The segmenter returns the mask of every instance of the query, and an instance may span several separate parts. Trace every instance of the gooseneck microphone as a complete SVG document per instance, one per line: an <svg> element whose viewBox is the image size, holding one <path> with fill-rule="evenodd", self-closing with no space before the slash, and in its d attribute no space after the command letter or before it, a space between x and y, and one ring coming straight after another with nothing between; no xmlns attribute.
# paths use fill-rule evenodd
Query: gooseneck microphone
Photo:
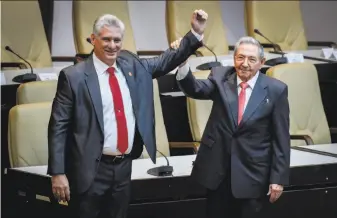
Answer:
<svg viewBox="0 0 337 218"><path fill-rule="evenodd" d="M259 35L265 39L272 44L275 51L278 52L282 52L283 54L283 52L280 46L279 45L274 43L269 39L262 34L258 29L254 29L254 33L258 34Z"/></svg>
<svg viewBox="0 0 337 218"><path fill-rule="evenodd" d="M5 46L5 49L18 57L26 63L28 64L31 70L31 73L28 73L16 76L12 79L13 82L24 83L34 81L38 80L37 79L37 75L33 73L33 69L31 65L28 61L23 58L18 54L12 50L9 46Z"/></svg>
<svg viewBox="0 0 337 218"><path fill-rule="evenodd" d="M147 171L148 174L155 176L171 176L173 171L173 167L171 166L170 166L168 158L161 152L158 149L157 151L166 159L167 165L165 166L161 166L152 168Z"/></svg>
<svg viewBox="0 0 337 218"><path fill-rule="evenodd" d="M265 39L272 44L275 52L282 55L283 56L267 60L265 63L265 65L273 66L281 64L284 64L288 62L287 58L284 57L284 53L279 45L274 43L262 34L258 29L254 29L254 33L258 34L259 35Z"/></svg>
<svg viewBox="0 0 337 218"><path fill-rule="evenodd" d="M209 70L214 67L221 66L221 64L222 63L218 62L216 54L206 45L203 42L203 46L213 54L215 58L215 61L211 62L208 62L200 65L196 67L196 69L201 70Z"/></svg>

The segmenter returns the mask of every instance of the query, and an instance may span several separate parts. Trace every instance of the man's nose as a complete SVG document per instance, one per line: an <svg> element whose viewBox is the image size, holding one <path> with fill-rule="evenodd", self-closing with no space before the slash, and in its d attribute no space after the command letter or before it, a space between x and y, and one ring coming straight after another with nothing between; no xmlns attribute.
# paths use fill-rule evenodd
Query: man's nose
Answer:
<svg viewBox="0 0 337 218"><path fill-rule="evenodd" d="M249 59L245 58L243 64L242 65L246 67L248 67L248 60Z"/></svg>
<svg viewBox="0 0 337 218"><path fill-rule="evenodd" d="M111 40L109 44L109 47L113 49L116 48L116 44L114 40Z"/></svg>

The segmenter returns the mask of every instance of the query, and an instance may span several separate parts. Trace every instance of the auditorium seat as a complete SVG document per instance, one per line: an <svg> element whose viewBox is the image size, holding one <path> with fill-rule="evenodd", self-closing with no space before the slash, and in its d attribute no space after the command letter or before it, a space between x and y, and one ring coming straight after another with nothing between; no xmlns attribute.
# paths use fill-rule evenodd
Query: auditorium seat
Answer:
<svg viewBox="0 0 337 218"><path fill-rule="evenodd" d="M29 62L33 68L37 68L52 67L51 55L43 24L38 1L36 0L29 1L1 1L1 62L10 63L24 63L28 69L28 65L16 56L5 49L5 46L10 46L11 49Z"/></svg>
<svg viewBox="0 0 337 218"><path fill-rule="evenodd" d="M213 102L210 100L199 100L187 97L187 106L189 123L194 143L195 142L199 145L209 117L212 108ZM193 73L196 78L199 79L207 79L210 72L211 71L198 71Z"/></svg>
<svg viewBox="0 0 337 218"><path fill-rule="evenodd" d="M331 143L331 134L337 131L333 129L329 129L327 119L323 107L316 69L314 65L307 63L292 63L290 64L284 64L269 68L266 74L281 81L282 81L288 85L288 96L290 111L290 132L292 140L291 145L294 146L309 144L327 144Z"/></svg>
<svg viewBox="0 0 337 218"><path fill-rule="evenodd" d="M104 14L112 14L116 16L121 20L122 20L125 26L125 33L123 41L123 49L126 49L134 53L137 51L132 27L131 24L128 6L128 1L94 1L81 0L77 1L73 1L73 27L75 48L77 53L82 54L89 54L94 47L85 40L91 35L93 28L93 24L96 19L100 16Z"/></svg>
<svg viewBox="0 0 337 218"><path fill-rule="evenodd" d="M57 80L52 80L48 81L38 81L26 83L21 84L18 88L17 91L17 104L26 104L30 103L47 102L52 102L55 96L57 87Z"/></svg>
<svg viewBox="0 0 337 218"><path fill-rule="evenodd" d="M204 36L203 42L217 55L228 55L228 46L227 37L224 25L222 18L220 1L166 1L166 27L168 43L170 43L184 36L187 32L191 30L191 16L195 9L202 9L209 14L207 27L205 31ZM198 49L198 53L204 56L214 56L210 51L203 47Z"/></svg>
<svg viewBox="0 0 337 218"><path fill-rule="evenodd" d="M45 102L41 103L25 104L15 106L10 110L8 128L8 147L10 163L10 167L21 167L30 166L47 165L48 157L48 152L47 129L51 110L51 102Z"/></svg>
<svg viewBox="0 0 337 218"><path fill-rule="evenodd" d="M254 37L262 43L271 43L254 32L254 29L257 29L270 40L280 46L283 51L300 50L307 50L309 46L324 46L328 47L333 45L333 42L308 42L307 39L303 22L300 4L302 4L297 0L291 1L245 1L245 18L247 31L248 35Z"/></svg>

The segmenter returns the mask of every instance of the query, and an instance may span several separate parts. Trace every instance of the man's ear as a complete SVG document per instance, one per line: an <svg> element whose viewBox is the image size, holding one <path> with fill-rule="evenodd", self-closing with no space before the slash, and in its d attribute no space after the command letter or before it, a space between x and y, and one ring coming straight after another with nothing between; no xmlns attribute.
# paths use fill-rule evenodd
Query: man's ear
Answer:
<svg viewBox="0 0 337 218"><path fill-rule="evenodd" d="M96 36L92 33L90 37L91 43L93 45L94 45L96 38Z"/></svg>
<svg viewBox="0 0 337 218"><path fill-rule="evenodd" d="M266 58L262 58L264 59L261 59L261 65L264 65L266 60Z"/></svg>

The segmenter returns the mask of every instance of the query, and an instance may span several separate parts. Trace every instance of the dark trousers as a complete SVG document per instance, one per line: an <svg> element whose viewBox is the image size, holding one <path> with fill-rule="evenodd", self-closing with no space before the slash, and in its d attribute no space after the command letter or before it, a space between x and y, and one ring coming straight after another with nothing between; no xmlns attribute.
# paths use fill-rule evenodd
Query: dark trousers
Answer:
<svg viewBox="0 0 337 218"><path fill-rule="evenodd" d="M81 218L96 218L100 217L105 218L126 218L130 196L131 181L132 161L132 157L126 157L120 160L110 156L103 155L94 180L89 189L84 193L80 195L72 195L69 205L71 211L72 217Z"/></svg>
<svg viewBox="0 0 337 218"><path fill-rule="evenodd" d="M268 202L267 195L257 199L236 199L233 195L231 189L231 179L228 175L224 180L219 186L216 190L208 190L207 195L207 206L206 210L207 214L207 218L258 218L264 205ZM226 174L230 175L230 172Z"/></svg>

